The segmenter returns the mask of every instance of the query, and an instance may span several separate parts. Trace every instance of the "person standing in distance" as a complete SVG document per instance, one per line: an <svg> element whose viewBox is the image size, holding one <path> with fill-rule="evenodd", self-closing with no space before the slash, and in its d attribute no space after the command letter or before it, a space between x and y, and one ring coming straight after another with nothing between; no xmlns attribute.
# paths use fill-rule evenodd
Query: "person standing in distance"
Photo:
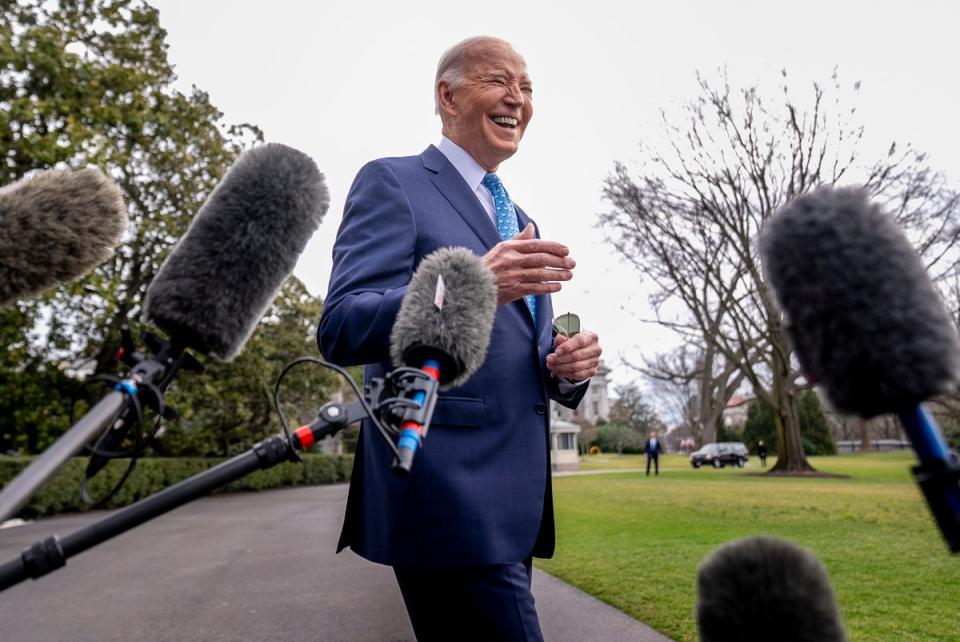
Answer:
<svg viewBox="0 0 960 642"><path fill-rule="evenodd" d="M763 468L766 468L766 461L768 450L763 440L759 440L757 446L757 453Z"/></svg>
<svg viewBox="0 0 960 642"><path fill-rule="evenodd" d="M654 463L655 471L655 475L659 476L659 456L662 451L662 447L655 431L649 432L649 437L644 444L644 451L646 455L646 474L648 477L650 473L651 461Z"/></svg>
<svg viewBox="0 0 960 642"><path fill-rule="evenodd" d="M479 36L456 44L441 57L434 86L436 107L442 124L442 139L417 156L377 159L361 169L350 191L334 248L331 281L318 331L319 346L326 358L342 365L363 364L366 380L389 371L389 333L410 279L422 258L440 247L462 246L477 254L493 272L498 293L497 313L485 362L467 383L438 395L429 433L407 479L391 475L392 453L369 421L361 427L339 550L348 546L367 560L393 566L417 640L542 640L531 588L532 557L551 557L555 540L549 453L549 400L575 409L599 365L601 346L592 331L566 338L553 333L551 295L572 278L575 263L563 243L540 239L537 226L512 200L496 170L515 153L533 114L533 91L524 60L507 41Z"/></svg>

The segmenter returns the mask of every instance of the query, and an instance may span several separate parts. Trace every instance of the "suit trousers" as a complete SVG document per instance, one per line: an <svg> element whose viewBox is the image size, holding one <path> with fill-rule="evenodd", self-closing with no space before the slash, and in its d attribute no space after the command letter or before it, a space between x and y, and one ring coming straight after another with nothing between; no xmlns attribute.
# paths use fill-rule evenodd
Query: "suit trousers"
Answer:
<svg viewBox="0 0 960 642"><path fill-rule="evenodd" d="M430 570L393 567L418 642L449 642L453 640L476 642L543 642L531 589L532 571L532 559L528 558L523 562L510 565L498 565L458 569Z"/></svg>
<svg viewBox="0 0 960 642"><path fill-rule="evenodd" d="M654 464L655 470L655 474L658 475L659 473L659 455L652 455L648 454L646 462L646 474L648 477L650 473L651 459Z"/></svg>

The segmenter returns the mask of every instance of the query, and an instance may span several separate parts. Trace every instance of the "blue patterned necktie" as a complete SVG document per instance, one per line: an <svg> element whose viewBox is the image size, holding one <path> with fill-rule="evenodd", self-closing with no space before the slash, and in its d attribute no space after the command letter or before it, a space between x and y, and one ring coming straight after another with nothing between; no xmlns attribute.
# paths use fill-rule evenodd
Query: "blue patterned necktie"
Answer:
<svg viewBox="0 0 960 642"><path fill-rule="evenodd" d="M499 177L493 173L487 173L483 179L482 183L490 192L493 197L496 214L498 231L503 240L509 240L519 233L517 214L513 204ZM524 299L536 325L536 299L534 295L525 295Z"/></svg>

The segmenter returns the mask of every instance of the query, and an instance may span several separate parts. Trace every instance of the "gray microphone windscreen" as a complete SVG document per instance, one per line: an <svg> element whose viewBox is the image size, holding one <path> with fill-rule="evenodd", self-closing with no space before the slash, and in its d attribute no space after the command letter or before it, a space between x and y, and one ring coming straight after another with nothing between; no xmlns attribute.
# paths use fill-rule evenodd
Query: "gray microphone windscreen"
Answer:
<svg viewBox="0 0 960 642"><path fill-rule="evenodd" d="M758 241L765 274L786 317L788 333L803 368L814 382L821 385L834 409L868 418L879 414L900 412L949 389L960 373L960 341L955 327L925 269L921 259L892 217L870 202L862 189L822 187L786 205L768 221Z"/></svg>
<svg viewBox="0 0 960 642"><path fill-rule="evenodd" d="M413 275L391 332L391 357L396 365L422 367L425 358L436 358L441 362L440 375L441 390L462 385L484 362L496 312L497 291L492 274L480 258L465 248L442 248L424 258ZM438 307L438 283L442 276L442 304Z"/></svg>
<svg viewBox="0 0 960 642"><path fill-rule="evenodd" d="M90 168L76 171L48 170L0 189L0 306L79 278L109 258L120 241L126 226L126 211L121 192L114 182L98 170Z"/></svg>
<svg viewBox="0 0 960 642"><path fill-rule="evenodd" d="M273 143L247 150L238 158L197 214L183 238L178 242L147 289L145 304L145 315L174 339L201 352L210 352L226 362L235 357L293 269L300 254L323 217L329 204L329 195L321 174L310 157L290 147Z"/></svg>
<svg viewBox="0 0 960 642"><path fill-rule="evenodd" d="M810 551L785 541L768 537L749 537L723 545L711 554L698 570L696 616L702 642L765 642L773 639L782 642L842 642L846 636L829 578L821 562Z"/></svg>

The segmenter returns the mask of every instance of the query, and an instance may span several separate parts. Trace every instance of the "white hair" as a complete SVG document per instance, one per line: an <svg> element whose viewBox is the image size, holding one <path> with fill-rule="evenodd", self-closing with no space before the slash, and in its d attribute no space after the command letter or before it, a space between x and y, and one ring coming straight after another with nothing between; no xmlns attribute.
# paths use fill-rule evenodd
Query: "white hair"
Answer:
<svg viewBox="0 0 960 642"><path fill-rule="evenodd" d="M441 57L438 64L434 85L435 113L441 114L440 107L439 82L446 82L451 89L457 89L463 84L465 63L469 57L469 50L481 44L496 43L512 48L510 43L499 38L488 36L475 36L466 39L456 44L446 51Z"/></svg>

